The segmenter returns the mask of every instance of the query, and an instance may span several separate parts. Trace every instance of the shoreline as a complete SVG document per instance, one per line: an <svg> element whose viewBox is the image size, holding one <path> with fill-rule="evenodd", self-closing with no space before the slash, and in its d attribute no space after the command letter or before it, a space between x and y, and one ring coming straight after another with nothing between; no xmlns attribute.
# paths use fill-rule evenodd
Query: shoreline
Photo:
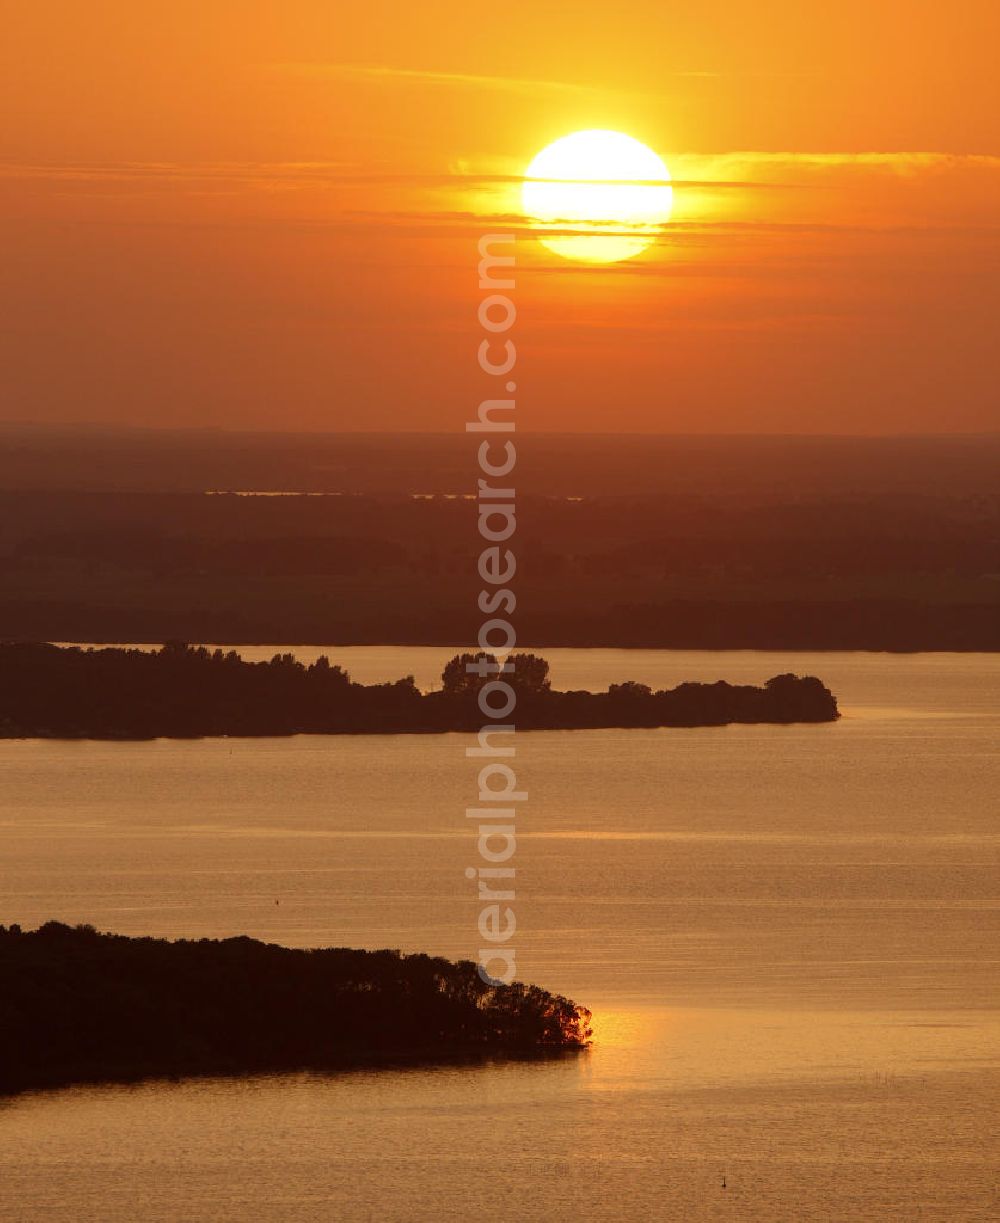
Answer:
<svg viewBox="0 0 1000 1223"><path fill-rule="evenodd" d="M846 646L774 645L682 645L589 643L585 645L519 640L518 650L602 651L716 654L720 653L767 654L850 654L898 657L931 655L962 656L973 654L1000 654L1000 646L993 648L972 647L951 649L934 647L906 648ZM463 648L450 640L388 641L335 641L312 639L288 641L238 639L198 640L191 643L205 648L236 649L244 648L286 650L301 646L316 649L437 649L456 652ZM60 638L51 642L59 647L159 649L163 642L155 640L124 641L119 639L93 637L77 640Z"/></svg>
<svg viewBox="0 0 1000 1223"><path fill-rule="evenodd" d="M106 1069L98 1073L39 1079L27 1084L11 1087L0 1083L0 1104L39 1095L60 1094L76 1088L94 1089L165 1084L177 1086L187 1083L304 1077L334 1079L353 1074L459 1067L482 1067L497 1064L552 1062L574 1058L587 1054L593 1044L577 1046L484 1050L476 1044L444 1051L429 1047L416 1051L399 1050L353 1059L347 1057L321 1062L278 1064L247 1069L165 1072L161 1069L123 1068L119 1071Z"/></svg>

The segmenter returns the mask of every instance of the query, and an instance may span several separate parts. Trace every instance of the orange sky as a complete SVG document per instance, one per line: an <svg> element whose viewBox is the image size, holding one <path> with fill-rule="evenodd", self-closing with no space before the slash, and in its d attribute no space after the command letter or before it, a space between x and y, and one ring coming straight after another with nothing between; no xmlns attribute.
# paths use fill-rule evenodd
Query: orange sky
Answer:
<svg viewBox="0 0 1000 1223"><path fill-rule="evenodd" d="M9 4L0 59L0 217L5 325L0 332L1 410L5 419L251 428L457 430L485 390L476 363L476 239L484 230L518 230L519 427L549 430L876 432L996 430L996 344L1000 118L995 61L1000 15L996 0L887 0L830 4L800 0L527 4L192 0L100 0ZM634 261L605 268L570 264L541 248L516 214L518 193L508 183L548 141L585 127L621 128L658 150L678 182L673 219L656 246Z"/></svg>

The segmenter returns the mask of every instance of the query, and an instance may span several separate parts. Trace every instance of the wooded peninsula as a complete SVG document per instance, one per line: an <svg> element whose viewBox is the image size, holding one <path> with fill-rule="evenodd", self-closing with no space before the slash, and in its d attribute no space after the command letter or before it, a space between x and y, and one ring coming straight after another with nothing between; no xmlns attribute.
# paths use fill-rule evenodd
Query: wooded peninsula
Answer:
<svg viewBox="0 0 1000 1223"><path fill-rule="evenodd" d="M322 1070L503 1055L527 1055L584 1049L590 1040L590 1012L566 998L526 984L487 984L471 961L454 962L429 956L338 948L292 949L243 937L198 941L124 937L52 920L33 932L0 925L0 1094L75 1083L161 1077Z"/></svg>
<svg viewBox="0 0 1000 1223"><path fill-rule="evenodd" d="M479 700L482 685L497 677L497 660L487 653L457 655L445 665L440 689L421 693L411 675L389 683L361 685L324 656L307 666L290 654L277 654L268 662L246 662L235 652L170 642L160 649L59 647L48 643L0 643L0 738L62 738L129 739L358 733L375 734L477 731L484 721ZM830 722L839 717L836 698L818 678L782 674L760 686L688 683L663 691L630 681L612 685L606 692L562 691L551 688L548 662L532 653L511 654L501 677L515 693L517 729L720 726L732 723Z"/></svg>

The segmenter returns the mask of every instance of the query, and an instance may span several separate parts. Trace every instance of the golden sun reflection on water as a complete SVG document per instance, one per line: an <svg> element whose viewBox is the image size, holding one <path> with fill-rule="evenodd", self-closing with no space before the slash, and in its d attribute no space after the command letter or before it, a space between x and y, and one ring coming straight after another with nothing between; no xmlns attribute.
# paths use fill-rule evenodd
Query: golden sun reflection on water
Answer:
<svg viewBox="0 0 1000 1223"><path fill-rule="evenodd" d="M787 1081L826 1080L879 1086L901 1082L920 1083L930 1070L1000 1069L1000 1018L994 1011L855 1011L740 1008L722 1009L605 1006L593 1001L593 1057L587 1076L589 1088L603 1091L695 1087Z"/></svg>
<svg viewBox="0 0 1000 1223"><path fill-rule="evenodd" d="M646 1044L664 1025L664 1019L670 1013L659 1008L608 1009L595 1006L591 1023L595 1047L604 1048L627 1049Z"/></svg>

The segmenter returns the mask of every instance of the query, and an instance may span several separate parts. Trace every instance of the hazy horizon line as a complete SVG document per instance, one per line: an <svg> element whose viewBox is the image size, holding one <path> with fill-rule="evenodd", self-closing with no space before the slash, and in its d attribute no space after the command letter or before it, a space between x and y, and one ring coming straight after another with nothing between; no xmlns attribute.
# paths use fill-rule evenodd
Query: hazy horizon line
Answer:
<svg viewBox="0 0 1000 1223"><path fill-rule="evenodd" d="M0 434L7 432L175 434L234 436L337 437L408 438L427 437L464 439L465 435L458 429L428 429L274 428L263 426L141 424L107 421L28 421L0 419ZM634 437L748 439L766 438L777 439L843 440L854 439L867 441L917 439L1000 439L1000 429L956 431L952 430L881 432L754 430L707 431L630 429L605 430L524 429L520 432L533 437L571 438L602 437Z"/></svg>

